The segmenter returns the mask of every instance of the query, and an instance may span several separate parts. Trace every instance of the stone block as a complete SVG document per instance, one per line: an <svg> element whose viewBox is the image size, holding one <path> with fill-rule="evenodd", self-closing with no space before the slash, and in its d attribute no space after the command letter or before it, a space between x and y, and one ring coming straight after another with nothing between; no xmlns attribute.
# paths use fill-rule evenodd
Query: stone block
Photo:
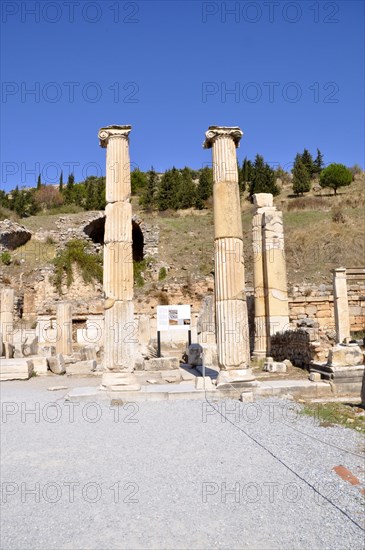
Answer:
<svg viewBox="0 0 365 550"><path fill-rule="evenodd" d="M198 390L210 390L214 389L214 387L210 378L211 377L204 376L206 377L196 377L195 380L195 389Z"/></svg>
<svg viewBox="0 0 365 550"><path fill-rule="evenodd" d="M248 369L243 369L221 370L218 375L216 384L218 388L222 389L232 387L253 387L257 385L257 383L251 369L247 368Z"/></svg>
<svg viewBox="0 0 365 550"><path fill-rule="evenodd" d="M257 194L253 194L253 201L254 205L258 208L267 207L273 207L273 195L268 193L255 193Z"/></svg>
<svg viewBox="0 0 365 550"><path fill-rule="evenodd" d="M353 366L362 365L364 361L364 357L362 352L359 346L355 344L346 345L338 344L329 350L328 360L328 364L334 366Z"/></svg>
<svg viewBox="0 0 365 550"><path fill-rule="evenodd" d="M212 343L210 344L202 344L202 365L207 368L215 366L218 367L218 356L217 347L216 343Z"/></svg>
<svg viewBox="0 0 365 550"><path fill-rule="evenodd" d="M97 361L97 357L96 348L97 347L89 345L91 346L86 346L82 348L81 348L80 352L81 356L81 361Z"/></svg>
<svg viewBox="0 0 365 550"><path fill-rule="evenodd" d="M16 359L1 359L0 364L0 381L13 380L25 380L30 378L33 372L33 364L31 360L23 358Z"/></svg>
<svg viewBox="0 0 365 550"><path fill-rule="evenodd" d="M74 363L68 364L66 367L66 374L69 375L85 375L92 374L95 370L97 366L97 364L96 360L83 360L85 361L81 361Z"/></svg>
<svg viewBox="0 0 365 550"><path fill-rule="evenodd" d="M191 344L188 349L188 364L192 366L195 366L202 365L202 357L203 349L201 345L199 344Z"/></svg>
<svg viewBox="0 0 365 550"><path fill-rule="evenodd" d="M4 342L3 345L4 355L6 359L11 359L14 357L15 347L13 344L6 342Z"/></svg>
<svg viewBox="0 0 365 550"><path fill-rule="evenodd" d="M63 375L66 372L65 363L64 359L62 354L57 354L57 355L50 357L48 357L48 362L50 370L55 374Z"/></svg>
<svg viewBox="0 0 365 550"><path fill-rule="evenodd" d="M161 373L161 378L166 381L170 383L173 382L180 382L182 378L181 373L179 369L175 369L171 370L163 371L163 373Z"/></svg>
<svg viewBox="0 0 365 550"><path fill-rule="evenodd" d="M311 372L309 376L309 380L315 382L321 381L321 374L317 372Z"/></svg>
<svg viewBox="0 0 365 550"><path fill-rule="evenodd" d="M132 373L124 372L104 372L102 377L101 388L112 391L140 391L140 384L138 384L136 376Z"/></svg>
<svg viewBox="0 0 365 550"><path fill-rule="evenodd" d="M22 344L21 347L22 355L25 357L33 356L34 355L38 355L38 337L36 336L32 341Z"/></svg>
<svg viewBox="0 0 365 550"><path fill-rule="evenodd" d="M276 373L286 373L287 371L287 365L283 362L271 361L273 362L266 362L264 365L263 370L267 372Z"/></svg>
<svg viewBox="0 0 365 550"><path fill-rule="evenodd" d="M31 360L33 364L34 372L38 375L46 375L48 372L48 362L46 358L41 356L36 356L38 357L32 357Z"/></svg>
<svg viewBox="0 0 365 550"><path fill-rule="evenodd" d="M163 371L167 370L178 369L180 363L177 357L162 357L158 358L152 358L145 361L145 371Z"/></svg>
<svg viewBox="0 0 365 550"><path fill-rule="evenodd" d="M317 311L316 318L330 318L331 316L331 310L327 309L325 310L321 310Z"/></svg>
<svg viewBox="0 0 365 550"><path fill-rule="evenodd" d="M52 346L49 345L45 346L40 346L37 354L47 358L56 355L56 350L55 346Z"/></svg>

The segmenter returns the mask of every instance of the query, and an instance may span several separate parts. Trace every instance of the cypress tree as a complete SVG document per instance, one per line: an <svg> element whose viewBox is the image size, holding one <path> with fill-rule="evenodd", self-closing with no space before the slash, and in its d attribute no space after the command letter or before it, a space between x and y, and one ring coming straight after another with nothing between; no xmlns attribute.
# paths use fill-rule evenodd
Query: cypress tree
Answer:
<svg viewBox="0 0 365 550"><path fill-rule="evenodd" d="M293 191L296 195L301 194L302 196L304 192L310 191L311 185L311 178L309 173L305 165L302 160L302 157L298 154L296 157L293 169Z"/></svg>

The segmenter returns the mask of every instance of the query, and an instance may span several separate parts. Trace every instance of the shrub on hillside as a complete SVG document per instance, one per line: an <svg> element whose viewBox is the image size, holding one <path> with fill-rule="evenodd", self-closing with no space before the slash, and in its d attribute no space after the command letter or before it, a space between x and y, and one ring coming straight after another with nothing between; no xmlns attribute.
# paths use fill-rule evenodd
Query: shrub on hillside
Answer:
<svg viewBox="0 0 365 550"><path fill-rule="evenodd" d="M58 291L61 292L63 282L65 277L67 286L70 287L73 281L73 268L75 264L80 269L82 277L85 283L90 283L94 281L102 282L103 277L102 256L97 254L90 253L85 242L78 239L73 239L66 244L65 248L58 252L57 257L52 261L55 267L54 284Z"/></svg>

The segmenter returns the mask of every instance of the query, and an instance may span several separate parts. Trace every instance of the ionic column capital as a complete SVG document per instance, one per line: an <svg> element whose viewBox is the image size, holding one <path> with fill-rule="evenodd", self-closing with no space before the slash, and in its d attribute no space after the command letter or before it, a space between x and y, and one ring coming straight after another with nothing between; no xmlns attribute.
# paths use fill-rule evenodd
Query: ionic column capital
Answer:
<svg viewBox="0 0 365 550"><path fill-rule="evenodd" d="M132 128L132 125L110 125L112 126L107 126L100 129L98 135L100 141L100 145L102 148L106 148L108 144L109 138L114 137L123 138L128 140L129 134Z"/></svg>
<svg viewBox="0 0 365 550"><path fill-rule="evenodd" d="M239 143L243 135L242 130L238 127L210 126L205 134L206 138L202 146L207 149L212 147L215 141L220 138L225 137L230 137L234 142L237 149L239 147Z"/></svg>

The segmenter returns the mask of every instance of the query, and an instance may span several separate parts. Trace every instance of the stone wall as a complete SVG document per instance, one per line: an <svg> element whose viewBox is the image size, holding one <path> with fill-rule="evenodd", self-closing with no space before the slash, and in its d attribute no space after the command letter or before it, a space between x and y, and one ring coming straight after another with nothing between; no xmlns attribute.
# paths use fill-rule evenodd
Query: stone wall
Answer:
<svg viewBox="0 0 365 550"><path fill-rule="evenodd" d="M335 328L333 287L330 285L305 285L293 287L289 290L289 312L291 325L296 326L302 319L309 318L314 319L318 322L320 327L330 330ZM347 283L349 306L351 332L365 331L365 281L350 281Z"/></svg>

